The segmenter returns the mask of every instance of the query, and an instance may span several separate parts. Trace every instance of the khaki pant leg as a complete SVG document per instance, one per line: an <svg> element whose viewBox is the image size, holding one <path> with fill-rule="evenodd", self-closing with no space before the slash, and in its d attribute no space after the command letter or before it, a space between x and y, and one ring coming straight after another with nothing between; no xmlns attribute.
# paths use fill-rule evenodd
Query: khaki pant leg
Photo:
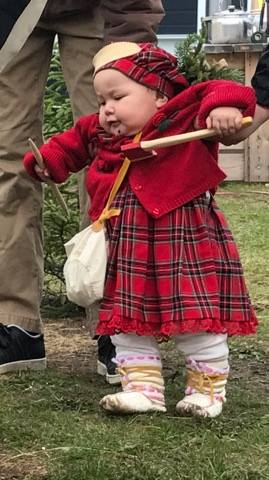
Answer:
<svg viewBox="0 0 269 480"><path fill-rule="evenodd" d="M95 93L93 87L93 70L92 61L93 57L103 45L104 20L99 7L91 12L86 12L82 15L73 16L64 20L57 28L59 42L60 58L66 84L70 98L74 120L82 116L90 114L98 110ZM85 186L85 170L78 173L79 200L81 220L81 228L86 227L89 223L88 213L89 205L89 201Z"/></svg>
<svg viewBox="0 0 269 480"><path fill-rule="evenodd" d="M25 151L29 149L27 138L32 137L38 144L42 143L42 112L43 94L47 78L54 35L36 28L21 50L0 76L0 233L0 321L6 324L14 323L26 329L38 332L41 328L39 308L42 284L43 262L41 216L42 204L42 190L41 185L30 178L23 168L22 159Z"/></svg>

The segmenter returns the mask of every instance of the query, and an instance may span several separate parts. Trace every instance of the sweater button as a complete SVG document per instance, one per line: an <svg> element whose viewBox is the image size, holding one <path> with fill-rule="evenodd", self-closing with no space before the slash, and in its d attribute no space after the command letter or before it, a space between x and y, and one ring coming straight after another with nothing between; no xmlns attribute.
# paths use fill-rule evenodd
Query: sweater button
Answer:
<svg viewBox="0 0 269 480"><path fill-rule="evenodd" d="M154 208L152 211L153 215L156 215L157 216L160 212L158 208Z"/></svg>
<svg viewBox="0 0 269 480"><path fill-rule="evenodd" d="M138 191L142 190L142 185L138 184L136 186L135 184L134 190Z"/></svg>

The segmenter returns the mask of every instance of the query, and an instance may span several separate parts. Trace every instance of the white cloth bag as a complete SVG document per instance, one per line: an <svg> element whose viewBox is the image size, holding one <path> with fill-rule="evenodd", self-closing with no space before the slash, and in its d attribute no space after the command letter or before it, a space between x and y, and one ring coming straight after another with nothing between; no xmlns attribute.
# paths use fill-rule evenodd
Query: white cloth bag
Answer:
<svg viewBox="0 0 269 480"><path fill-rule="evenodd" d="M64 246L68 257L64 265L63 271L66 285L66 293L69 300L85 308L89 307L93 303L103 297L107 260L107 247L105 235L105 229L101 228L99 231L95 231L92 226L88 226L69 240Z"/></svg>

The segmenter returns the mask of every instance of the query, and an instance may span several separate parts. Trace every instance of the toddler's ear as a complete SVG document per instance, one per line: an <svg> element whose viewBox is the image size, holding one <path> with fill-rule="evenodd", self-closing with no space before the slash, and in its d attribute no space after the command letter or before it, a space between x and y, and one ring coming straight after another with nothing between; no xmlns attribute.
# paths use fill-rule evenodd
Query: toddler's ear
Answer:
<svg viewBox="0 0 269 480"><path fill-rule="evenodd" d="M162 106L168 102L168 97L163 94L158 92L156 96L156 106L158 109L162 107Z"/></svg>

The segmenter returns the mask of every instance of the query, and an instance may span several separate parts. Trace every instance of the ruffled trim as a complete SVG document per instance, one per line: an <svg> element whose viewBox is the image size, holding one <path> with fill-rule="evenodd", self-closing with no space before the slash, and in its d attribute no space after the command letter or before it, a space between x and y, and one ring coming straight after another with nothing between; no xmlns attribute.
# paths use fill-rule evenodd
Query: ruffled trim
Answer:
<svg viewBox="0 0 269 480"><path fill-rule="evenodd" d="M112 317L106 320L104 318L98 322L96 329L96 334L101 335L114 335L120 333L134 333L141 336L172 337L184 333L196 333L205 332L219 334L228 334L229 336L238 335L248 335L255 334L257 329L257 321L255 317L251 317L249 321L228 321L216 319L196 319L177 322L166 322L161 325L153 323L142 323L136 319L131 319L121 318L114 314Z"/></svg>

